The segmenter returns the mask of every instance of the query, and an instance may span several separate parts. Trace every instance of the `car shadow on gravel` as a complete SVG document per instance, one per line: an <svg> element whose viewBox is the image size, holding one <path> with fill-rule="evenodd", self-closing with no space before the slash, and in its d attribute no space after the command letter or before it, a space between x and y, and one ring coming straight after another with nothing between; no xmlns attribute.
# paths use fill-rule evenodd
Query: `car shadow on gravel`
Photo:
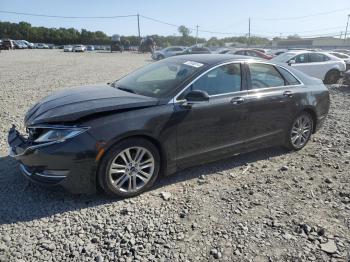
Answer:
<svg viewBox="0 0 350 262"><path fill-rule="evenodd" d="M23 177L19 170L18 163L12 158L7 156L5 157L0 157L0 225L21 222L25 222L49 217L53 215L62 213L112 203L124 200L119 198L112 198L100 193L89 195L73 195L62 189L58 188L47 188L31 183ZM261 160L265 160L286 153L286 150L279 148L273 148L265 150L261 150L231 157L231 158L187 169L167 177L163 177L151 190L152 191L170 185L197 178L203 175L208 175L213 174L241 166Z"/></svg>
<svg viewBox="0 0 350 262"><path fill-rule="evenodd" d="M119 201L119 199L112 199L102 194L84 195L74 195L60 188L48 188L31 183L20 173L17 161L10 157L6 156L7 157L0 157L0 225L13 223L30 221L47 217L60 213L77 210L109 203Z"/></svg>
<svg viewBox="0 0 350 262"><path fill-rule="evenodd" d="M229 170L235 168L240 167L244 167L252 163L263 160L268 160L271 158L285 154L289 152L288 150L282 147L272 147L274 148L263 149L255 151L249 153L239 154L226 159L216 161L198 166L192 167L176 173L167 177L163 177L154 187L154 189L164 187L171 184L179 183L193 179L221 172L224 173Z"/></svg>

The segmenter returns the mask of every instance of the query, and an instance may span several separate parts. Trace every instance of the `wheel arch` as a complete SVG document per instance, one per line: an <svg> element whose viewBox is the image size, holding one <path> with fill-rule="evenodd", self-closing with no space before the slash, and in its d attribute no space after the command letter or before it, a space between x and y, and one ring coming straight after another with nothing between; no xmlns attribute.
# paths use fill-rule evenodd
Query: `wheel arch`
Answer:
<svg viewBox="0 0 350 262"><path fill-rule="evenodd" d="M158 150L160 158L160 173L161 177L166 172L168 163L165 150L161 142L152 136L147 134L143 134L142 133L138 134L131 134L120 137L106 144L103 148L104 152L101 158L97 160L97 165L95 177L97 183L98 179L98 176L101 165L102 160L110 149L115 145L129 139L138 138L140 138L146 140L154 145Z"/></svg>
<svg viewBox="0 0 350 262"><path fill-rule="evenodd" d="M324 76L324 79L322 80L326 81L328 74L330 74L332 72L336 72L340 74L341 73L341 69L340 69L339 65L335 65L327 71Z"/></svg>
<svg viewBox="0 0 350 262"><path fill-rule="evenodd" d="M309 113L312 117L313 123L313 128L312 133L314 134L316 132L317 120L317 115L315 109L314 109L310 107L307 107L303 109L299 112L301 113L305 112Z"/></svg>

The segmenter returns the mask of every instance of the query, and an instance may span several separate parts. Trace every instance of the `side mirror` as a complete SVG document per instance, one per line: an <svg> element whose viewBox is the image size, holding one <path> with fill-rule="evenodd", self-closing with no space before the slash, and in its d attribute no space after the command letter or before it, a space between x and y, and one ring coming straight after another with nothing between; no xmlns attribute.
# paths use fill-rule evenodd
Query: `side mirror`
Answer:
<svg viewBox="0 0 350 262"><path fill-rule="evenodd" d="M197 104L210 101L209 100L209 96L207 92L200 90L192 90L185 96L185 100L186 100L182 105L184 108L189 109L195 104Z"/></svg>
<svg viewBox="0 0 350 262"><path fill-rule="evenodd" d="M288 65L291 66L291 65L296 63L297 62L293 59L294 60L289 60Z"/></svg>
<svg viewBox="0 0 350 262"><path fill-rule="evenodd" d="M209 96L207 92L200 90L191 90L185 97L186 101L195 103L198 102L205 102L209 101Z"/></svg>

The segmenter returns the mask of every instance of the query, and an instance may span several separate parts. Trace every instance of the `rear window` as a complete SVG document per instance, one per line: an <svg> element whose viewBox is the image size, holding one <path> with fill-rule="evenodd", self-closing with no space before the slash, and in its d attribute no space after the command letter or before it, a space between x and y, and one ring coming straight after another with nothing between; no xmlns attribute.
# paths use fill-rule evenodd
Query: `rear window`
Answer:
<svg viewBox="0 0 350 262"><path fill-rule="evenodd" d="M330 58L323 54L319 53L310 53L309 56L309 62L320 62L329 61L330 59Z"/></svg>
<svg viewBox="0 0 350 262"><path fill-rule="evenodd" d="M268 64L250 63L249 66L251 81L252 90L253 89L255 89L272 87L284 86L285 82L281 75L276 69L274 66Z"/></svg>
<svg viewBox="0 0 350 262"><path fill-rule="evenodd" d="M300 83L290 72L285 69L281 67L277 67L279 71L285 79L288 82L285 84L290 85L299 85Z"/></svg>

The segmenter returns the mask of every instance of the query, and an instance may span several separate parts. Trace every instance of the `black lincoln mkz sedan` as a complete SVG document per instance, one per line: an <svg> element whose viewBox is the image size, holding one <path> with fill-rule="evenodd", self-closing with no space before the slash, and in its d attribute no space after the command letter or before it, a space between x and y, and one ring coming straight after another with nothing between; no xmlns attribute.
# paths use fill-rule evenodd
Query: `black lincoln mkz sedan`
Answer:
<svg viewBox="0 0 350 262"><path fill-rule="evenodd" d="M11 155L19 161L22 173L31 180L43 184L60 185L75 193L83 193L94 192L99 185L106 193L126 197L135 196L150 188L160 174L168 175L184 168L260 148L283 145L292 150L298 150L304 147L312 134L317 131L327 115L330 103L328 90L320 80L308 76L291 68L233 55L187 55L169 58L146 66L109 85L84 87L59 92L44 99L29 110L25 117L27 135L21 135L15 127L11 128L8 137Z"/></svg>

